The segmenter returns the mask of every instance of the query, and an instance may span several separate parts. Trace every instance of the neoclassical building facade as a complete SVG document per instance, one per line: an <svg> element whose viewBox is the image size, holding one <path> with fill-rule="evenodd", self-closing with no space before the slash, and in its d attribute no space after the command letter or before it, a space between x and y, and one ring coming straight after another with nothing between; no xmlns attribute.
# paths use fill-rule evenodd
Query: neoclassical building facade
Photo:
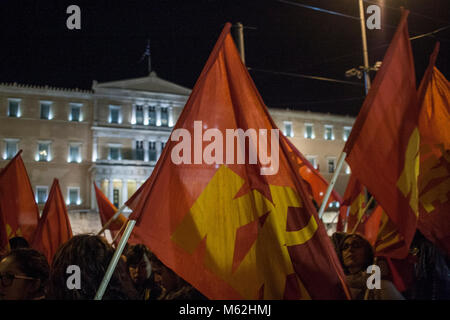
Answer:
<svg viewBox="0 0 450 320"><path fill-rule="evenodd" d="M54 177L58 178L72 219L88 221L91 229L78 225L74 231L93 231L100 226L96 213L96 201L93 186L94 181L116 206L120 207L150 175L192 90L160 78L153 72L146 77L101 83L94 81L91 90L83 90L13 84L0 84L0 167L4 167L20 148L35 194L36 200L42 210ZM331 179L338 158L353 125L354 117L283 109L268 109L276 124L293 143L321 173L327 180ZM337 182L336 189L342 196L349 177L349 169L345 164ZM325 223L331 223L335 213L324 217Z"/></svg>

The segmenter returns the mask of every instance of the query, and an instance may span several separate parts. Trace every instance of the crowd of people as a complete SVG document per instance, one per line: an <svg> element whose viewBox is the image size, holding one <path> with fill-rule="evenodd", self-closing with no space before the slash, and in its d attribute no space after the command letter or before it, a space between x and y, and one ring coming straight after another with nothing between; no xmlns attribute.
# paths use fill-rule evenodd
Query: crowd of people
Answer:
<svg viewBox="0 0 450 320"><path fill-rule="evenodd" d="M115 250L103 237L97 235L84 234L74 236L60 247L54 257L50 266L43 254L31 248L24 238L18 237L10 239L10 251L0 259L0 299L11 300L90 300L94 298ZM401 293L394 283L391 268L384 258L374 257L373 246L360 234L336 232L331 239L346 276L352 299L380 300L427 299L450 299L450 272L448 258L429 242L418 232L411 247L411 255L415 260L401 270L403 279L407 279L407 288ZM163 263L143 244L127 246L112 276L103 298L105 300L204 300L208 299ZM374 264L380 267L381 273L381 288L369 290L367 280L370 275L367 271L367 267ZM68 285L68 266L79 266L81 287L75 289Z"/></svg>

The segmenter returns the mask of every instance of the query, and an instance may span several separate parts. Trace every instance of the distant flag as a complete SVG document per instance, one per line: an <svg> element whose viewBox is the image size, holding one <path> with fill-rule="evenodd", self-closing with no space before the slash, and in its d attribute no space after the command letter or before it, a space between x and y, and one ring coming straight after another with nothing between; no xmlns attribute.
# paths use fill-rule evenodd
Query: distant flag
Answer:
<svg viewBox="0 0 450 320"><path fill-rule="evenodd" d="M152 71L151 62L150 42L150 38L149 40L148 38L145 50L139 61L139 63L143 61L147 56L148 59L148 73L150 73Z"/></svg>
<svg viewBox="0 0 450 320"><path fill-rule="evenodd" d="M98 206L99 212L100 217L102 225L103 226L111 219L118 210L109 200L97 186L94 181L94 187ZM123 225L128 220L123 214L119 214L119 215L115 220L111 222L107 229L109 229L113 238L114 238L119 231Z"/></svg>
<svg viewBox="0 0 450 320"><path fill-rule="evenodd" d="M42 215L39 221L31 247L43 253L51 265L54 255L60 246L72 237L72 231L68 214L64 199L61 192L58 179L54 179L48 198L44 207Z"/></svg>
<svg viewBox="0 0 450 320"><path fill-rule="evenodd" d="M418 126L418 119L419 109L415 81L414 62L408 32L407 21L408 11L404 11L397 30L385 56L381 67L358 115L349 138L343 150L348 154L346 160L357 179L364 185L386 212L391 222L395 225L404 244L391 254L399 258L405 257L416 230L418 211L418 193L419 153L420 136Z"/></svg>
<svg viewBox="0 0 450 320"><path fill-rule="evenodd" d="M340 207L339 215L338 220L337 227L336 231L343 232L347 224L347 231L350 232L357 223L362 217L364 207L366 203L366 198L364 188L354 175L352 174L349 179L342 203Z"/></svg>
<svg viewBox="0 0 450 320"><path fill-rule="evenodd" d="M130 219L136 220L145 244L170 268L209 298L216 299L344 299L349 297L343 271L324 226L318 217L305 183L298 171L298 164L293 162L292 149L284 138L277 139L279 131L271 118L244 65L229 33L231 25L227 23L204 68L161 156L151 176L130 204L133 209ZM209 129L208 134L213 134L216 142L228 130L253 130L260 133L259 144L250 138L240 145L247 155L252 150L261 150L261 138L280 143L266 143L267 155L279 152L278 171L270 175L261 175L262 168L268 170L269 163L258 156L253 164L237 163L236 157L239 147L235 145L230 149L224 145L189 140L199 131ZM199 160L194 165L187 162L175 164L172 157L181 146L173 140L176 136L188 148L182 152L187 159L189 148L195 149L191 156L203 155L202 148L212 156L233 158L231 162L219 161L208 163Z"/></svg>
<svg viewBox="0 0 450 320"><path fill-rule="evenodd" d="M420 153L419 198L420 210L418 228L425 237L450 255L450 83L434 65L439 51L439 42L430 59L430 63L419 88L419 95L421 106L419 121L419 129L421 138Z"/></svg>
<svg viewBox="0 0 450 320"><path fill-rule="evenodd" d="M39 210L37 206L31 184L24 164L21 155L21 149L16 156L12 159L0 173L0 250L5 250L9 249L9 239L16 236L23 236L29 243L33 238L35 230L38 224L39 214Z"/></svg>

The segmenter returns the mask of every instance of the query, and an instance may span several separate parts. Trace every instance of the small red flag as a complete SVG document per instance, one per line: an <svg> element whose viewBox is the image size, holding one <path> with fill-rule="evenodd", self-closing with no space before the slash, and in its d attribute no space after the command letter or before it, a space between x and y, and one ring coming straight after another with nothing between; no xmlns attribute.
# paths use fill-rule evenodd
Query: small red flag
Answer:
<svg viewBox="0 0 450 320"><path fill-rule="evenodd" d="M59 246L68 241L72 236L72 231L66 207L63 196L61 192L58 179L54 179L51 189L36 230L34 238L31 244L33 248L43 253L47 258L50 265L54 256Z"/></svg>

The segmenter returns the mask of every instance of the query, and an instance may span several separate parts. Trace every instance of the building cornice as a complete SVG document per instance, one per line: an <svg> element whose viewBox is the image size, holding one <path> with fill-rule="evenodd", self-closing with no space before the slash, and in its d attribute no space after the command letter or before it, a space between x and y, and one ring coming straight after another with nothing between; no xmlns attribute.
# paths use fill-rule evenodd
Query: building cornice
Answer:
<svg viewBox="0 0 450 320"><path fill-rule="evenodd" d="M109 99L125 100L133 103L140 100L144 103L167 104L165 105L176 107L184 107L185 104L189 97L189 96L178 95L174 94L163 93L147 92L131 90L111 88L97 88L93 96L98 99L100 98Z"/></svg>
<svg viewBox="0 0 450 320"><path fill-rule="evenodd" d="M342 115L327 113L323 113L307 111L303 111L288 109L284 109L268 108L270 114L276 116L284 117L288 116L290 117L297 118L303 121L313 120L318 121L328 121L339 122L345 124L352 124L357 118L347 115Z"/></svg>
<svg viewBox="0 0 450 320"><path fill-rule="evenodd" d="M51 96L52 97L63 97L85 99L92 99L93 91L89 90L83 90L76 88L72 89L66 88L62 88L46 86L30 85L20 84L16 83L0 83L0 92L5 93L30 94Z"/></svg>

